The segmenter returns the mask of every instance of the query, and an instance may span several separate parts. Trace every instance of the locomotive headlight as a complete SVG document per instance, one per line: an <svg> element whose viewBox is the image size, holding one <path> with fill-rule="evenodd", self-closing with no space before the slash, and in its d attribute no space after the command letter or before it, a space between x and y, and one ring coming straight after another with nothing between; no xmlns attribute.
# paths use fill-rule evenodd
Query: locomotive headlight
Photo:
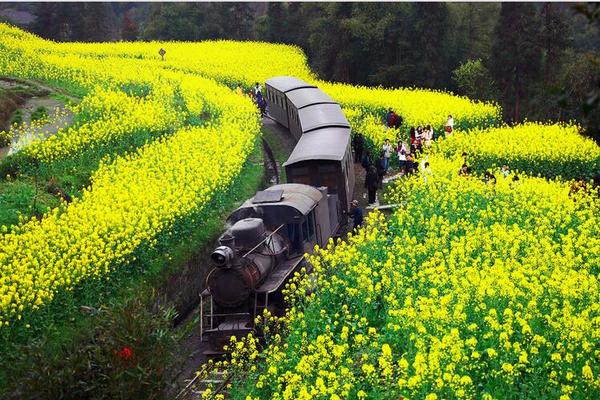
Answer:
<svg viewBox="0 0 600 400"><path fill-rule="evenodd" d="M211 255L211 258L216 265L220 267L232 265L231 264L234 258L234 251L230 247L226 246L220 246L215 249Z"/></svg>

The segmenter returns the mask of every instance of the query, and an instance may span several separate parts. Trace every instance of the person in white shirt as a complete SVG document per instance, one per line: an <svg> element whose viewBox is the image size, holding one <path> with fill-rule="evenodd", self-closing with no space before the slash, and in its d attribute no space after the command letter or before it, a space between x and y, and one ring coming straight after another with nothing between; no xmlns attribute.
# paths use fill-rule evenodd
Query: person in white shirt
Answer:
<svg viewBox="0 0 600 400"><path fill-rule="evenodd" d="M396 150L398 157L399 162L400 170L403 175L406 174L407 154L408 154L407 150L407 146L401 141L400 142L399 140L397 145Z"/></svg>
<svg viewBox="0 0 600 400"><path fill-rule="evenodd" d="M431 125L427 125L424 131L424 142L426 147L430 147L433 135Z"/></svg>
<svg viewBox="0 0 600 400"><path fill-rule="evenodd" d="M454 120L452 116L453 115L448 115L448 118L446 123L445 130L447 135L451 134L453 131Z"/></svg>

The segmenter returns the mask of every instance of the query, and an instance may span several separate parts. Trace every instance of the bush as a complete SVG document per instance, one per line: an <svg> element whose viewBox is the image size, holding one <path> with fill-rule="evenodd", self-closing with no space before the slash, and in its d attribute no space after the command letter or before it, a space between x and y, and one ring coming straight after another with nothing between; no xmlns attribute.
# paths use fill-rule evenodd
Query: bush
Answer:
<svg viewBox="0 0 600 400"><path fill-rule="evenodd" d="M46 107L40 106L41 107L37 107L31 115L30 120L31 122L44 120L48 118L48 111Z"/></svg>
<svg viewBox="0 0 600 400"><path fill-rule="evenodd" d="M82 307L82 312L91 312L95 314L90 323L94 325L93 336L79 334L69 343L65 343L58 349L52 348L44 341L32 342L20 355L20 362L28 362L31 366L30 370L18 380L11 383L9 398L18 399L60 398L75 399L158 399L167 383L164 372L172 356L172 352L175 347L175 337L170 329L173 316L172 308L153 313L142 300L133 298L120 305L115 305L97 310Z"/></svg>
<svg viewBox="0 0 600 400"><path fill-rule="evenodd" d="M23 112L21 109L17 109L19 110L16 110L11 118L10 123L12 125L19 124L23 123Z"/></svg>

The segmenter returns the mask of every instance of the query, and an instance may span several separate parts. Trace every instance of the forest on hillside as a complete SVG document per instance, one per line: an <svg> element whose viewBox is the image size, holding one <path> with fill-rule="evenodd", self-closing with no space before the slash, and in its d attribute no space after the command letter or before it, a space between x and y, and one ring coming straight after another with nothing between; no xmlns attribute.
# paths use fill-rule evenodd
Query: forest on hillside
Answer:
<svg viewBox="0 0 600 400"><path fill-rule="evenodd" d="M419 87L449 90L480 100L494 100L502 106L506 123L547 119L563 121L574 119L583 124L590 135L598 139L600 130L600 7L597 3L238 3L4 3L0 11L1 18L20 24L14 17L29 14L31 18L22 18L21 25L45 38L61 41L177 40L231 39L276 42L298 45L307 55L311 67L324 79L363 85L393 87ZM268 62L257 55L257 62Z"/></svg>

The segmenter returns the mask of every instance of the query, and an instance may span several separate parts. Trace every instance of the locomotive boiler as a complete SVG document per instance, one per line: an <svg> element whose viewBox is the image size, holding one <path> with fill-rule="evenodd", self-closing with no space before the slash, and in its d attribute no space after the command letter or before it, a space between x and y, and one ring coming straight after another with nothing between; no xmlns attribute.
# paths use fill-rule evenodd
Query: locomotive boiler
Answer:
<svg viewBox="0 0 600 400"><path fill-rule="evenodd" d="M234 308L239 307L246 303L255 289L263 282L275 266L287 259L289 252L289 246L285 239L276 232L271 232L267 230L262 219L258 218L245 218L235 223L219 240L220 246L212 253L211 258L216 267L209 274L207 280L208 289L216 303L223 308Z"/></svg>

